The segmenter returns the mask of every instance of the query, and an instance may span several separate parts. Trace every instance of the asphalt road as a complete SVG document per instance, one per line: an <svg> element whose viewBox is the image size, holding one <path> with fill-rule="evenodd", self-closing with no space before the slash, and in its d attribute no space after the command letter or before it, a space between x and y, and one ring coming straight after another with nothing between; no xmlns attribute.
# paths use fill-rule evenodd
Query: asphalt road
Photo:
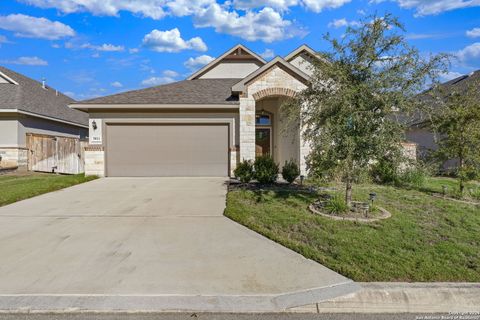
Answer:
<svg viewBox="0 0 480 320"><path fill-rule="evenodd" d="M440 320L459 319L480 320L480 315L464 315L464 317L454 318L459 315L437 314L346 314L310 314L288 313L256 314L196 313L162 313L138 314L116 313L112 314L104 313L99 314L85 313L64 313L60 314L0 314L0 320L134 320L232 320L328 320L411 320Z"/></svg>

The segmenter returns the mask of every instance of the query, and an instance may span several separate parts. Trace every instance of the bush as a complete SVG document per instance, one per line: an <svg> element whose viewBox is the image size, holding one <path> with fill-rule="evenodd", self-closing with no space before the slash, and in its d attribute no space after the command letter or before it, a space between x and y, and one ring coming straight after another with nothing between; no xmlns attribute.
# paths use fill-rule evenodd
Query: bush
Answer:
<svg viewBox="0 0 480 320"><path fill-rule="evenodd" d="M469 189L469 194L471 198L476 200L480 200L480 187L475 188Z"/></svg>
<svg viewBox="0 0 480 320"><path fill-rule="evenodd" d="M254 175L258 182L262 184L273 184L276 180L278 176L279 169L278 165L274 162L273 158L269 156L262 156L255 159L254 165L255 173Z"/></svg>
<svg viewBox="0 0 480 320"><path fill-rule="evenodd" d="M371 175L374 182L384 184L390 184L398 182L398 175L397 166L391 161L387 159L381 159L371 167Z"/></svg>
<svg viewBox="0 0 480 320"><path fill-rule="evenodd" d="M243 183L249 183L254 177L253 163L249 160L245 160L237 165L236 169L234 171L234 175Z"/></svg>
<svg viewBox="0 0 480 320"><path fill-rule="evenodd" d="M329 200L325 207L325 209L329 214L333 214L338 215L346 213L348 209L348 207L345 202L344 199L339 196L335 196Z"/></svg>
<svg viewBox="0 0 480 320"><path fill-rule="evenodd" d="M298 166L295 162L291 160L292 161L286 161L282 169L282 176L286 181L290 183L290 184L294 182L296 178L300 176L300 170Z"/></svg>
<svg viewBox="0 0 480 320"><path fill-rule="evenodd" d="M418 188L423 187L428 176L427 172L423 167L419 166L415 166L415 167L408 168L403 172L399 175L398 179L397 184L404 185L406 185Z"/></svg>

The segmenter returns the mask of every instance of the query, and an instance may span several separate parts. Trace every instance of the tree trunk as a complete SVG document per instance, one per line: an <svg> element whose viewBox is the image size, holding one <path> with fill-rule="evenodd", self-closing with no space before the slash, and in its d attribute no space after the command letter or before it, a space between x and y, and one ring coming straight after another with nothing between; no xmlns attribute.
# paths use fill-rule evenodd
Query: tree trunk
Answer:
<svg viewBox="0 0 480 320"><path fill-rule="evenodd" d="M465 185L463 179L465 178L461 175L465 174L463 172L464 162L463 158L460 158L459 161L459 169L460 177L458 177L459 179L459 187L460 195L463 196L464 192Z"/></svg>
<svg viewBox="0 0 480 320"><path fill-rule="evenodd" d="M345 201L348 208L351 208L352 196L352 181L351 177L347 177L346 180L345 200Z"/></svg>

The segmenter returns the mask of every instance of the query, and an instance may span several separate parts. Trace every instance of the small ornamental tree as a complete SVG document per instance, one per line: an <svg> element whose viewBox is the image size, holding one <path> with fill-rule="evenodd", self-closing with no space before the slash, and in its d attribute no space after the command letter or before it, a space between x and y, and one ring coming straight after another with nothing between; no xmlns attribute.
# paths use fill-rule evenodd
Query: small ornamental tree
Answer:
<svg viewBox="0 0 480 320"><path fill-rule="evenodd" d="M443 162L450 160L456 160L456 174L459 181L459 190L461 195L463 195L466 182L479 177L480 161L480 79L472 82L464 88L459 87L455 88L453 92L446 93L441 89L432 91L436 97L434 105L435 112L432 112L432 123L438 135L438 149L435 153L437 159Z"/></svg>
<svg viewBox="0 0 480 320"><path fill-rule="evenodd" d="M431 56L426 58L416 49L408 45L404 37L405 31L403 26L393 15L387 14L383 17L372 16L362 20L359 27L347 29L341 40L333 39L328 34L324 37L332 45L329 53L319 53L319 59L314 61L313 72L309 86L293 99L283 105L284 110L291 120L301 124L304 140L310 144L312 150L307 160L311 174L322 175L340 175L345 183L345 198L347 206L351 206L353 184L360 172L386 155L400 164L402 160L402 145L405 129L401 121L396 121L399 115L408 115L415 107L413 98L430 83L436 79L441 72L446 72L448 65L448 57L444 55Z"/></svg>

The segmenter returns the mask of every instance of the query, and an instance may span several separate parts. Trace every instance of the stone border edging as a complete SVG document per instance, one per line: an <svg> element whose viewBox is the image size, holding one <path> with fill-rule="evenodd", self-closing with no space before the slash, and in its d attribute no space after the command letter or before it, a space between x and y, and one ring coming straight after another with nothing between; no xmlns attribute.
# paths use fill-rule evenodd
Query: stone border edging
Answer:
<svg viewBox="0 0 480 320"><path fill-rule="evenodd" d="M373 222L387 219L391 217L391 213L383 208L379 207L378 208L382 213L382 215L378 217L372 218L355 218L347 217L335 216L323 213L317 210L313 204L312 204L308 207L311 212L330 219L338 221L351 221L365 223Z"/></svg>

